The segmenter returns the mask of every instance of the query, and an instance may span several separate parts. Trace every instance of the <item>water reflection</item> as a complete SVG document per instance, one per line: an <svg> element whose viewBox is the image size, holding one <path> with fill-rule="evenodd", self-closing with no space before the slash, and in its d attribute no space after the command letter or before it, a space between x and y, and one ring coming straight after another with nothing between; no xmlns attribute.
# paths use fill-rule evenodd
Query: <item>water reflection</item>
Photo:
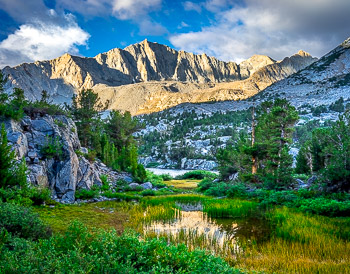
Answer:
<svg viewBox="0 0 350 274"><path fill-rule="evenodd" d="M239 227L238 224L231 219L221 219L211 218L205 213L199 210L201 206L197 204L198 205L183 205L181 206L183 210L176 209L174 219L168 222L160 221L155 221L144 225L144 235L153 235L165 237L170 241L184 243L190 247L199 247L208 249L217 252L228 252L236 255L240 250L236 233ZM198 210L193 210L194 208Z"/></svg>

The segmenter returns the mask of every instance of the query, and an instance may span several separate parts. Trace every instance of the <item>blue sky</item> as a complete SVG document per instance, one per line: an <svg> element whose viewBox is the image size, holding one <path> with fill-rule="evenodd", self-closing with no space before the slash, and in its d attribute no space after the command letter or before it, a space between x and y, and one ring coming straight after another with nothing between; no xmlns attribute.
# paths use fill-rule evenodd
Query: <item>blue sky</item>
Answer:
<svg viewBox="0 0 350 274"><path fill-rule="evenodd" d="M278 60L291 55L302 49L318 57L335 47L350 35L350 0L213 0L191 1L151 0L0 0L0 68L8 65L12 66L22 63L55 58L67 52L73 54L91 57L116 47L123 48L128 45L139 42L145 39L164 44L176 49L197 53L206 53L222 60L239 62L255 54L264 54Z"/></svg>

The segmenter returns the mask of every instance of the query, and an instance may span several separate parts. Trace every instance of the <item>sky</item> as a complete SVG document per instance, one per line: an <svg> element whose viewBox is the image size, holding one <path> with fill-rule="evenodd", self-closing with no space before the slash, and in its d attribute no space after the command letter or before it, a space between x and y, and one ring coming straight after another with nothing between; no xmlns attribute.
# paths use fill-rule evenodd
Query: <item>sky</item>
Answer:
<svg viewBox="0 0 350 274"><path fill-rule="evenodd" d="M91 57L116 47L122 48L146 39L150 41L167 45L173 48L199 54L204 53L222 60L240 62L256 54L268 55L274 59L279 60L291 55L302 49L317 57L322 56L350 36L350 0L204 0L200 1L152 0L0 0L0 68L38 60L53 59L67 52L75 55Z"/></svg>

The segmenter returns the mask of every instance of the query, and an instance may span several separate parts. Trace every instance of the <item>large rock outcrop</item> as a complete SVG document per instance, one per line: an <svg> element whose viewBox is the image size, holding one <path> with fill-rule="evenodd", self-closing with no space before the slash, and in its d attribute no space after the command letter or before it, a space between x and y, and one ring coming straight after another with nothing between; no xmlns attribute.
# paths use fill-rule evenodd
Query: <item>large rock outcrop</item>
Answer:
<svg viewBox="0 0 350 274"><path fill-rule="evenodd" d="M67 54L53 60L22 64L13 68L5 67L2 72L8 76L9 81L6 87L9 91L15 86L23 89L27 98L31 100L40 99L42 89L48 91L55 103L70 102L73 94L84 88L92 88L97 91L102 99L110 102L109 109L127 110L134 114L149 113L162 110L186 102L196 103L210 101L241 100L252 96L273 83L280 80L314 62L315 58L302 52L281 61L276 61L267 56L256 55L239 64L232 62L224 62L204 54L198 55L182 51L177 51L167 46L146 41L129 46L124 49L114 49L91 58L78 57Z"/></svg>
<svg viewBox="0 0 350 274"><path fill-rule="evenodd" d="M32 118L25 116L22 120L18 122L11 120L5 122L9 142L13 145L18 159L25 157L29 172L28 179L34 185L50 188L54 199L64 203L71 203L75 201L75 191L79 189L89 189L94 185L101 185L100 174L112 174L114 173L102 164L92 163L82 156L82 153L76 153L82 149L79 141L75 124L71 119L61 115L57 116L51 116L47 115L39 116ZM58 153L50 156L42 150L50 144L53 145Z"/></svg>

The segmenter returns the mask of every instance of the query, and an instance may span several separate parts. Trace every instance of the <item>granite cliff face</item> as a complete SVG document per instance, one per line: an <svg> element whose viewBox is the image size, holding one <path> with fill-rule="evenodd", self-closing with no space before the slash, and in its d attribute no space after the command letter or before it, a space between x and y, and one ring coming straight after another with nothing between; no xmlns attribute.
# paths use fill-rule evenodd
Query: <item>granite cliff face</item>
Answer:
<svg viewBox="0 0 350 274"><path fill-rule="evenodd" d="M266 56L256 55L239 64L232 62L224 62L204 54L198 55L182 51L177 51L166 46L146 41L129 46L124 49L115 49L99 54L93 58L78 57L67 54L53 60L22 64L13 68L5 67L2 72L8 76L9 81L6 87L9 90L16 86L24 89L26 97L31 100L39 99L42 90L47 90L56 103L69 102L73 94L83 88L92 88L97 91L102 98L111 102L109 109L129 110L133 114L148 113L165 109L186 102L193 102L218 101L244 99L249 97L275 82L282 79L312 63L316 59L301 51L297 54L278 62Z"/></svg>
<svg viewBox="0 0 350 274"><path fill-rule="evenodd" d="M88 150L81 147L77 132L76 126L72 119L66 117L61 115L54 116L46 115L37 115L34 117L25 116L20 122L9 120L5 121L5 125L9 142L13 147L16 153L18 160L25 158L28 169L28 180L32 185L50 188L54 199L63 203L73 203L75 200L75 194L76 190L85 189L91 189L92 185L102 186L100 175L106 175L112 184L121 179L133 180L125 174L116 172L108 168L100 162L90 162L83 156ZM60 157L48 157L43 151L43 147L54 141L57 141L60 145Z"/></svg>

